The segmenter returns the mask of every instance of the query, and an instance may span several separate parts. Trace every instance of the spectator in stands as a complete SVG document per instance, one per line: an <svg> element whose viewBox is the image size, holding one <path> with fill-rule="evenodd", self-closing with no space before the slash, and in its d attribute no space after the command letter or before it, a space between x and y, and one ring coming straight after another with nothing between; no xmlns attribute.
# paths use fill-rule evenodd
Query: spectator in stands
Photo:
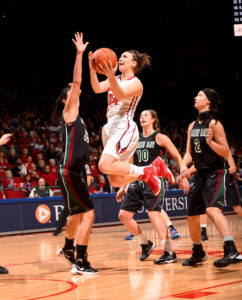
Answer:
<svg viewBox="0 0 242 300"><path fill-rule="evenodd" d="M53 192L50 187L46 184L46 182L44 178L40 178L38 181L37 187L32 189L32 190L29 196L30 198L39 197L51 197L53 196Z"/></svg>
<svg viewBox="0 0 242 300"><path fill-rule="evenodd" d="M17 161L17 157L16 152L14 148L10 148L9 153L7 157L7 160L10 166L13 167L15 166Z"/></svg>
<svg viewBox="0 0 242 300"><path fill-rule="evenodd" d="M99 175L101 175L101 173L98 168L97 164L95 160L96 157L92 154L90 154L89 159L88 167L89 165L91 175L94 177L95 181L99 181L98 180Z"/></svg>
<svg viewBox="0 0 242 300"><path fill-rule="evenodd" d="M5 175L3 181L2 181L4 189L5 188L11 188L15 187L13 176L12 171L9 169L8 168L5 172Z"/></svg>
<svg viewBox="0 0 242 300"><path fill-rule="evenodd" d="M40 176L37 171L37 168L35 163L32 163L30 167L30 169L28 173L31 177L32 182L33 181L37 181L36 182L39 180Z"/></svg>
<svg viewBox="0 0 242 300"><path fill-rule="evenodd" d="M36 183L34 183L31 179L30 173L29 175L28 173L25 177L23 187L24 187L23 190L25 193L25 197L29 197L30 194L33 188L36 187Z"/></svg>
<svg viewBox="0 0 242 300"><path fill-rule="evenodd" d="M22 136L20 137L19 142L20 151L22 151L23 148L29 148L30 146L31 140L29 136L28 137L28 132L25 130L22 131Z"/></svg>
<svg viewBox="0 0 242 300"><path fill-rule="evenodd" d="M24 163L26 163L27 159L27 158L29 154L28 147L27 149L26 147L22 149L20 156L21 161Z"/></svg>
<svg viewBox="0 0 242 300"><path fill-rule="evenodd" d="M41 138L39 137L37 137L37 139L33 146L33 149L36 150L43 150L44 149L44 145Z"/></svg>
<svg viewBox="0 0 242 300"><path fill-rule="evenodd" d="M57 170L56 161L54 159L50 159L49 162L50 169L52 173L57 174Z"/></svg>
<svg viewBox="0 0 242 300"><path fill-rule="evenodd" d="M37 168L37 171L40 177L41 177L41 175L44 171L44 169L46 165L45 161L43 159L39 159L41 160L38 160L36 164Z"/></svg>
<svg viewBox="0 0 242 300"><path fill-rule="evenodd" d="M52 187L56 186L57 177L57 173L55 173L51 172L50 166L47 164L48 165L45 165L43 173L42 171L42 176L48 184L50 186L54 186Z"/></svg>
<svg viewBox="0 0 242 300"><path fill-rule="evenodd" d="M37 164L39 160L44 160L44 158L43 153L38 153L36 156L36 162Z"/></svg>
<svg viewBox="0 0 242 300"><path fill-rule="evenodd" d="M27 175L27 170L26 166L25 166L20 158L18 158L16 162L16 164L12 169L13 177L25 177L26 173Z"/></svg>
<svg viewBox="0 0 242 300"><path fill-rule="evenodd" d="M49 149L46 149L48 150L44 152L44 155L47 161L52 158L52 159L56 159L57 157L57 153L55 149L55 145L52 143L50 143Z"/></svg>
<svg viewBox="0 0 242 300"><path fill-rule="evenodd" d="M59 152L61 152L61 142L57 142L55 147L55 151L58 153Z"/></svg>
<svg viewBox="0 0 242 300"><path fill-rule="evenodd" d="M56 134L53 132L51 133L50 134L50 140L49 138L51 144L52 143L55 145L57 142Z"/></svg>
<svg viewBox="0 0 242 300"><path fill-rule="evenodd" d="M99 193L111 193L111 187L108 181L108 178L107 181L103 175L99 175L99 180L98 184L100 189L99 188Z"/></svg>
<svg viewBox="0 0 242 300"><path fill-rule="evenodd" d="M27 159L25 163L25 165L28 171L29 171L32 163L33 163L33 159L31 155L29 155L28 154Z"/></svg>
<svg viewBox="0 0 242 300"><path fill-rule="evenodd" d="M0 156L0 173L4 172L6 169L10 168L10 166L6 158L4 158Z"/></svg>
<svg viewBox="0 0 242 300"><path fill-rule="evenodd" d="M94 177L92 175L90 178L90 185L88 185L89 194L95 194L99 193L100 189L100 187L97 182L96 182Z"/></svg>

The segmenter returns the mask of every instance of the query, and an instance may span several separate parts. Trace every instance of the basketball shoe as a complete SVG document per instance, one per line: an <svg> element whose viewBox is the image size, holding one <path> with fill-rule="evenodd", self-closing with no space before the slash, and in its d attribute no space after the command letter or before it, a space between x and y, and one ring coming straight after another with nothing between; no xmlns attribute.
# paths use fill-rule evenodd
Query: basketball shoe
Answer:
<svg viewBox="0 0 242 300"><path fill-rule="evenodd" d="M184 261L182 263L183 266L192 266L198 263L202 263L202 262L207 260L208 258L207 254L205 252L202 247L202 244L198 245L193 244L193 252L191 257Z"/></svg>
<svg viewBox="0 0 242 300"><path fill-rule="evenodd" d="M75 261L74 248L72 249L67 249L63 248L59 250L56 253L59 257L64 258L69 264L73 264Z"/></svg>
<svg viewBox="0 0 242 300"><path fill-rule="evenodd" d="M131 233L130 233L126 236L124 236L126 237L123 239L128 240L136 239L136 237Z"/></svg>
<svg viewBox="0 0 242 300"><path fill-rule="evenodd" d="M78 274L87 275L95 275L99 274L99 271L91 267L90 263L87 259L87 254L85 258L83 258L77 259L73 264L71 271L71 273L78 275Z"/></svg>
<svg viewBox="0 0 242 300"><path fill-rule="evenodd" d="M170 252L164 251L164 254L159 258L154 261L155 264L161 264L172 263L177 262L177 257L175 252L172 252L172 254L168 253Z"/></svg>
<svg viewBox="0 0 242 300"><path fill-rule="evenodd" d="M140 255L140 260L143 261L149 256L154 249L156 245L156 244L152 242L149 240L148 239L148 244L141 244L142 252L141 257Z"/></svg>
<svg viewBox="0 0 242 300"><path fill-rule="evenodd" d="M177 239L181 237L181 234L179 233L178 232L175 228L171 229L170 230L171 239L174 239L172 240Z"/></svg>
<svg viewBox="0 0 242 300"><path fill-rule="evenodd" d="M157 172L157 176L162 177L163 177L173 184L175 184L175 179L172 173L160 156L159 156L150 164L156 167Z"/></svg>
<svg viewBox="0 0 242 300"><path fill-rule="evenodd" d="M144 167L144 174L139 176L138 179L143 180L150 188L155 196L159 195L161 190L161 184L160 180L157 176L157 171L155 167L156 166L149 165L151 166Z"/></svg>
<svg viewBox="0 0 242 300"><path fill-rule="evenodd" d="M242 262L242 256L237 250L235 245L233 241L226 241L224 245L224 257L218 260L214 261L214 266L219 268L228 266L230 264L234 264Z"/></svg>
<svg viewBox="0 0 242 300"><path fill-rule="evenodd" d="M0 274L8 274L8 269L4 267L0 266Z"/></svg>

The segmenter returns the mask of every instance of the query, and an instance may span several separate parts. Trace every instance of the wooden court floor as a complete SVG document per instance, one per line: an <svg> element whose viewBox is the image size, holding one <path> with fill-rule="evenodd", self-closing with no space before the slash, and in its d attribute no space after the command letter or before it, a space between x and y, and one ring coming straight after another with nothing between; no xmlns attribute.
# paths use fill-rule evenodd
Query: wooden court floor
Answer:
<svg viewBox="0 0 242 300"><path fill-rule="evenodd" d="M2 237L0 239L0 264L9 269L9 274L0 276L0 299L2 300L67 299L77 300L92 299L100 300L119 299L155 300L162 299L197 299L201 300L212 299L242 299L242 264L231 265L227 268L217 269L213 266L212 262L223 255L222 242L213 224L209 221L208 226L209 241L204 242L204 247L209 255L209 260L199 266L185 267L181 266L182 261L191 255L191 242L189 238L186 219L172 221L183 237L172 242L173 246L179 259L177 263L165 265L155 265L152 261L161 255L161 244L150 223L140 224L149 239L155 242L157 246L148 259L143 262L139 261L140 249L136 240L127 241L123 240L127 232L123 226L117 226L97 228L93 228L90 240L89 251L89 259L94 267L100 270L100 275L93 276L73 275L70 271L70 267L67 263L60 260L56 255L56 251L63 246L64 232L55 238L51 232ZM242 253L242 218L234 214L227 216L230 222L238 250Z"/></svg>

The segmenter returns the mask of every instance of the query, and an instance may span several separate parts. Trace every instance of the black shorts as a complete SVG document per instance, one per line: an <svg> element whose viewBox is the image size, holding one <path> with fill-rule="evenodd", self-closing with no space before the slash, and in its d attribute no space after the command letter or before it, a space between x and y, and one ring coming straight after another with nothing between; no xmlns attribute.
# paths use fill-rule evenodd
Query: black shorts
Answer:
<svg viewBox="0 0 242 300"><path fill-rule="evenodd" d="M230 178L227 191L226 200L227 205L231 207L238 206L242 206L241 198L237 184L235 180L231 174L230 177Z"/></svg>
<svg viewBox="0 0 242 300"><path fill-rule="evenodd" d="M138 212L144 205L144 208L150 211L161 211L163 204L165 192L165 184L163 178L161 181L161 193L157 196L154 195L152 191L146 183L140 180L130 183L127 191L125 195L125 198L121 204L121 205L120 209L135 213Z"/></svg>
<svg viewBox="0 0 242 300"><path fill-rule="evenodd" d="M82 213L94 209L94 207L89 195L86 180L85 170L80 174L79 172L77 173L61 167L58 168L58 181L61 191L65 207L67 207L71 215Z"/></svg>
<svg viewBox="0 0 242 300"><path fill-rule="evenodd" d="M225 203L226 197L226 191L228 184L229 178L229 174L227 169L221 169L223 170L207 171L197 171L194 175L191 186L188 193L187 200L188 209L187 214L189 216L201 215L206 213L206 208L211 207L217 207L222 209Z"/></svg>

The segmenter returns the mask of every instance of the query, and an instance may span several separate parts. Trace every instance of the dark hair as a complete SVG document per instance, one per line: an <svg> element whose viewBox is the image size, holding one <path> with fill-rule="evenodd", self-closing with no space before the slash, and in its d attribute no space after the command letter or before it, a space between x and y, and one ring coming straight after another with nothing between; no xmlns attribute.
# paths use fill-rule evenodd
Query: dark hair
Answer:
<svg viewBox="0 0 242 300"><path fill-rule="evenodd" d="M201 90L206 96L210 102L210 110L199 114L198 119L201 121L206 121L207 124L209 124L212 119L216 119L214 120L217 121L222 118L221 117L220 107L221 101L218 94L214 89L209 88L205 88Z"/></svg>
<svg viewBox="0 0 242 300"><path fill-rule="evenodd" d="M66 87L62 89L54 105L53 112L51 116L51 122L54 124L60 121L60 115L64 107L64 103L61 101L67 98L67 94L71 87L70 86L66 86Z"/></svg>
<svg viewBox="0 0 242 300"><path fill-rule="evenodd" d="M151 56L150 56L146 53L140 53L139 51L135 50L129 50L126 52L130 52L132 54L133 58L133 60L137 62L137 64L134 70L134 73L137 74L141 72L145 67L151 68Z"/></svg>

